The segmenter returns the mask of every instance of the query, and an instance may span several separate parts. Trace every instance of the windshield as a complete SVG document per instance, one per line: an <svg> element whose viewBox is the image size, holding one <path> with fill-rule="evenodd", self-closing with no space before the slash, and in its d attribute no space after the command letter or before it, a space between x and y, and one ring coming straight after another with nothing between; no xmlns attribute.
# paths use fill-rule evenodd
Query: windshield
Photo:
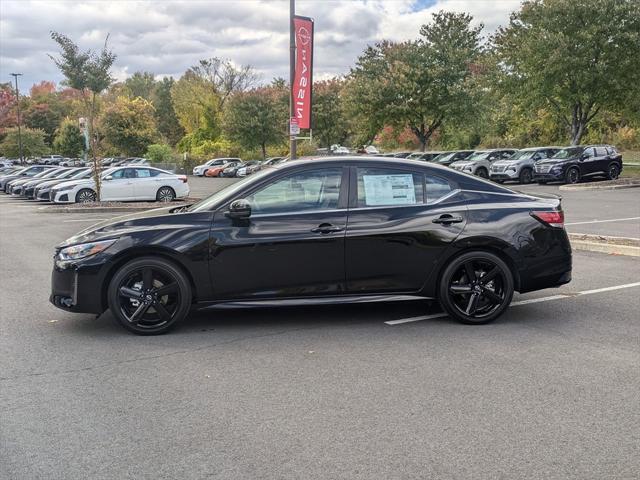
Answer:
<svg viewBox="0 0 640 480"><path fill-rule="evenodd" d="M473 154L464 160L469 161L481 160L487 158L491 152L485 152L479 151L481 152L475 152Z"/></svg>
<svg viewBox="0 0 640 480"><path fill-rule="evenodd" d="M50 175L45 177L46 178L64 178L69 175L70 171L71 170L65 169L64 170L58 171L56 171Z"/></svg>
<svg viewBox="0 0 640 480"><path fill-rule="evenodd" d="M585 148L579 147L572 147L570 148L562 149L554 155L553 154L553 158L560 159L564 159L574 157L580 155L584 149Z"/></svg>
<svg viewBox="0 0 640 480"><path fill-rule="evenodd" d="M83 169L72 176L69 178L73 179L77 179L82 178L91 172L91 169Z"/></svg>
<svg viewBox="0 0 640 480"><path fill-rule="evenodd" d="M522 160L531 158L536 152L535 150L521 150L516 152L515 152L512 156L507 159L509 160Z"/></svg>
<svg viewBox="0 0 640 480"><path fill-rule="evenodd" d="M437 156L434 160L434 161L439 162L445 162L452 158L456 153L457 152L453 152L449 153L443 154Z"/></svg>
<svg viewBox="0 0 640 480"><path fill-rule="evenodd" d="M190 206L186 211L206 211L210 210L212 206L218 203L228 197L232 196L247 185L257 181L274 170L271 168L266 168L246 177L245 178L222 189L208 197Z"/></svg>
<svg viewBox="0 0 640 480"><path fill-rule="evenodd" d="M57 170L53 170L45 169L45 170L34 175L33 174L33 178L47 178L54 175L55 174Z"/></svg>
<svg viewBox="0 0 640 480"><path fill-rule="evenodd" d="M413 153L408 156L407 159L418 159L422 157L423 153L419 152L415 153Z"/></svg>

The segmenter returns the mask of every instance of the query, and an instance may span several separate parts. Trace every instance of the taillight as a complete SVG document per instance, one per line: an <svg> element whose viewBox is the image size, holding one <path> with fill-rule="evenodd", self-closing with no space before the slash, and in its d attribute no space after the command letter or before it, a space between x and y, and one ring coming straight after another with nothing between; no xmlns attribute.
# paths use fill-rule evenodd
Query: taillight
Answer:
<svg viewBox="0 0 640 480"><path fill-rule="evenodd" d="M188 181L188 180L187 176L182 175L178 177L183 183L187 183Z"/></svg>
<svg viewBox="0 0 640 480"><path fill-rule="evenodd" d="M564 227L564 215L563 211L553 211L549 212L539 211L534 211L530 214L538 220L553 227L562 228Z"/></svg>

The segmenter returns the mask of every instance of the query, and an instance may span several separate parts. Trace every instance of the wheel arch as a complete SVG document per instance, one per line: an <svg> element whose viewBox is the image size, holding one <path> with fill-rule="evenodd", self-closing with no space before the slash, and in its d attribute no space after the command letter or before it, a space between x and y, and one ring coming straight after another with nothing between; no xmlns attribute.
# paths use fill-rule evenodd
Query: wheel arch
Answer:
<svg viewBox="0 0 640 480"><path fill-rule="evenodd" d="M111 261L109 267L104 276L101 283L101 296L100 300L102 309L105 310L108 308L108 288L111 281L117 270L130 261L142 257L153 257L163 259L170 262L184 273L192 289L192 293L195 299L197 288L195 279L185 264L179 253L163 247L155 246L146 246L144 247L134 247L123 251L116 255Z"/></svg>
<svg viewBox="0 0 640 480"><path fill-rule="evenodd" d="M437 298L437 291L444 271L451 262L458 257L469 252L476 251L481 251L494 254L506 263L513 275L514 289L519 292L521 281L516 261L513 255L508 252L509 246L505 243L497 239L493 239L489 242L484 238L478 238L467 238L453 245L449 255L442 261L438 265L434 276L432 275L428 284L428 291L432 297Z"/></svg>

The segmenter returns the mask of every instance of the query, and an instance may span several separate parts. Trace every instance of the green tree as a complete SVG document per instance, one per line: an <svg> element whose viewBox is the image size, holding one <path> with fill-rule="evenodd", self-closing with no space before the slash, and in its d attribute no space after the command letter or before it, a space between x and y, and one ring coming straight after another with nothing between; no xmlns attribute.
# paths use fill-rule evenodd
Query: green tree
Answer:
<svg viewBox="0 0 640 480"><path fill-rule="evenodd" d="M171 162L173 159L173 153L172 149L169 145L165 144L152 144L147 147L147 150L145 154L145 158L152 162L165 163Z"/></svg>
<svg viewBox="0 0 640 480"><path fill-rule="evenodd" d="M589 124L603 108L624 108L625 103L632 102L638 91L636 87L640 82L640 69L637 62L640 57L640 3L636 0L530 0L523 3L519 11L512 13L508 26L498 30L493 40L506 79L505 85L518 92L522 101L533 106L546 106L554 111L570 133L569 137L572 144L579 144Z"/></svg>
<svg viewBox="0 0 640 480"><path fill-rule="evenodd" d="M215 89L214 85L203 77L197 75L191 71L187 71L171 88L171 95L173 106L180 124L187 134L197 134L206 139L214 140L220 135L220 98Z"/></svg>
<svg viewBox="0 0 640 480"><path fill-rule="evenodd" d="M45 132L41 130L28 128L22 128L21 133L22 149L24 157L38 157L50 151L45 142ZM0 146L0 151L3 156L17 158L20 153L19 146L18 131L17 127L12 127L5 130L5 137Z"/></svg>
<svg viewBox="0 0 640 480"><path fill-rule="evenodd" d="M278 92L271 88L266 87L246 92L237 93L230 98L225 109L224 124L226 134L230 140L237 142L247 149L261 148L263 160L266 156L266 146L284 142L284 130L282 126L286 123L287 112L278 100Z"/></svg>
<svg viewBox="0 0 640 480"><path fill-rule="evenodd" d="M376 133L387 123L399 127L409 126L424 151L432 135L447 121L454 122L472 112L475 106L474 92L471 79L473 72L472 67L480 54L480 33L483 26L471 27L471 15L449 12L434 13L431 23L422 26L419 39L413 42L395 43L385 42L367 48L350 74L351 88L351 104L359 120L369 125L370 133Z"/></svg>
<svg viewBox="0 0 640 480"><path fill-rule="evenodd" d="M329 147L333 144L340 144L344 143L348 135L348 124L343 107L342 92L344 81L339 79L333 79L314 83L313 102L313 114L314 136L318 139L321 146Z"/></svg>
<svg viewBox="0 0 640 480"><path fill-rule="evenodd" d="M115 103L106 107L101 118L101 130L106 142L123 154L130 156L141 156L146 152L148 145L152 144L158 137L155 123L154 110L151 103L139 97L132 99L125 97L119 97Z"/></svg>
<svg viewBox="0 0 640 480"><path fill-rule="evenodd" d="M84 137L78 125L74 122L67 119L61 125L57 131L55 137L54 144L55 151L64 156L71 157L77 157L81 154L85 147L85 142Z"/></svg>
<svg viewBox="0 0 640 480"><path fill-rule="evenodd" d="M153 74L149 72L136 72L124 81L124 87L129 91L131 98L140 97L151 102L156 83L155 78Z"/></svg>
<svg viewBox="0 0 640 480"><path fill-rule="evenodd" d="M170 145L175 146L184 135L185 131L180 124L173 105L171 95L171 90L175 82L172 77L165 77L157 82L152 96L152 100L155 110L156 123L159 132Z"/></svg>
<svg viewBox="0 0 640 480"><path fill-rule="evenodd" d="M81 92L84 105L84 111L88 118L88 125L90 144L90 151L93 158L94 178L98 200L100 199L101 193L100 165L95 154L97 137L94 133L94 122L96 114L98 95L109 87L113 82L110 70L116 58L115 54L107 48L108 34L101 52L97 53L89 51L82 51L71 39L64 35L53 31L51 36L61 49L59 58L49 55L64 76L66 85Z"/></svg>

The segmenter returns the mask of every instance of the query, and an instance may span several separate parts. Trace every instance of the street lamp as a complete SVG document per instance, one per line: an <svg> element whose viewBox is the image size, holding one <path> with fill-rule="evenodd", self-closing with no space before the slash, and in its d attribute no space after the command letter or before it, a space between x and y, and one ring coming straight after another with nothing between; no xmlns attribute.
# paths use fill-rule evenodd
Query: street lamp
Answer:
<svg viewBox="0 0 640 480"><path fill-rule="evenodd" d="M20 160L21 164L24 164L23 151L21 136L21 120L19 92L18 81L18 76L23 75L20 73L11 73L10 75L14 77L15 81L16 91L17 115L18 125L18 130L19 152Z"/></svg>

